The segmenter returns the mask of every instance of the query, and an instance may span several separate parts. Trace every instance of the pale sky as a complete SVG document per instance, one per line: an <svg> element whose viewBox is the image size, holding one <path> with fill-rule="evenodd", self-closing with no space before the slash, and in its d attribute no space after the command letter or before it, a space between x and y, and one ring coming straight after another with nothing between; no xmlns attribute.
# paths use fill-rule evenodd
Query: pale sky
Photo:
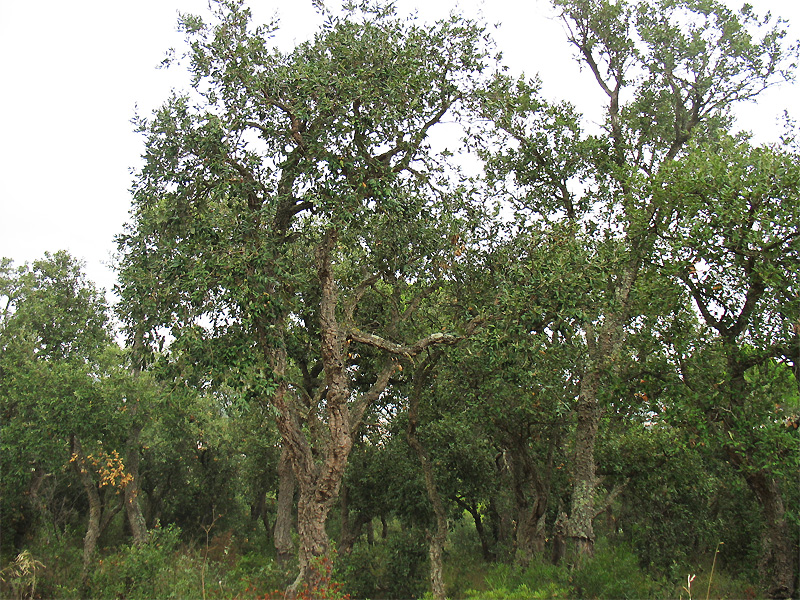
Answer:
<svg viewBox="0 0 800 600"><path fill-rule="evenodd" d="M183 40L176 30L178 12L209 15L207 0L0 0L0 114L3 120L0 142L0 256L12 258L17 265L39 258L47 251L67 250L86 263L87 276L99 286L110 290L116 279L109 265L114 248L113 237L121 231L130 207L131 170L139 165L144 142L129 123L136 111L147 116L167 98L171 89L189 88L184 68L156 69L170 47L181 53ZM457 3L438 0L397 0L400 14L417 10L423 21L442 17L455 8L467 16L481 18L490 25L499 24L493 35L513 71L540 75L547 98L570 100L588 114L598 114L600 98L590 73L579 71L559 21L554 20L547 0L467 0ZM738 111L740 128L756 131L758 142L774 141L781 130L777 122L784 109L800 117L800 83L769 90L756 105L745 105ZM320 20L310 1L249 0L257 22L267 22L276 13L282 21L276 43L286 49L310 36ZM790 20L790 38L800 38L800 3L796 0L749 0L759 13L769 10ZM740 1L726 0L731 7L739 7Z"/></svg>

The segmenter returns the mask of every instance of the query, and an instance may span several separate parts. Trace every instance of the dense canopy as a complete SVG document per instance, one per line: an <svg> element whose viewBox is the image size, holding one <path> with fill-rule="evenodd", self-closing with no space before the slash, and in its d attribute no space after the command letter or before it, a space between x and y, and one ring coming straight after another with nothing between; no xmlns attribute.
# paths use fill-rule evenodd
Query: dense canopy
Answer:
<svg viewBox="0 0 800 600"><path fill-rule="evenodd" d="M348 4L339 13L320 7L327 21L312 39L285 53L269 45L276 24L256 26L242 1L213 2L209 15L182 15L192 88L172 94L154 114L135 121L144 141L143 166L133 175L131 220L117 236L119 285L114 322L99 292L65 251L22 266L0 264L0 409L2 413L2 590L22 597L374 598L673 597L707 586L707 595L788 598L798 590L800 355L800 162L793 132L765 147L731 128L731 107L791 77L797 50L786 42L782 23L709 0L553 0L578 59L606 100L604 123L592 128L567 99L544 98L539 80L509 75L496 43L480 23L460 15L430 24L397 13L391 4Z"/></svg>

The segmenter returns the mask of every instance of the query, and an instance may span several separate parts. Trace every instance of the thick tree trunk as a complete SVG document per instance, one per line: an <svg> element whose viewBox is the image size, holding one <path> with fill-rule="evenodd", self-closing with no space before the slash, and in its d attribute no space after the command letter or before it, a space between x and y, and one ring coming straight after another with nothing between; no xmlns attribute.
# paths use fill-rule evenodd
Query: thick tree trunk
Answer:
<svg viewBox="0 0 800 600"><path fill-rule="evenodd" d="M329 230L316 252L317 269L321 290L319 318L320 326L321 354L325 375L325 394L326 422L328 436L322 452L323 463L317 463L309 445L299 430L297 418L279 420L278 424L287 447L299 488L298 519L299 548L298 553L299 575L287 592L288 597L294 597L302 587L324 589L330 578L331 560L329 539L325 526L330 509L337 498L352 444L351 414L348 405L351 393L345 358L346 336L339 326L336 316L338 294L332 270L331 254L337 239L336 231Z"/></svg>
<svg viewBox="0 0 800 600"><path fill-rule="evenodd" d="M597 394L599 383L599 371L595 368L589 368L582 379L577 411L577 421L575 445L575 455L573 465L573 488L567 530L568 536L574 541L578 564L593 555L595 536L593 528L595 490L596 484L596 470L594 451L599 423L600 413L597 402Z"/></svg>
<svg viewBox="0 0 800 600"><path fill-rule="evenodd" d="M767 585L767 592L770 598L793 598L798 558L797 553L788 535L789 527L785 517L785 509L778 483L763 472L754 472L745 475L748 484L757 497L761 505L765 524L765 528L762 534L761 547L762 551L759 566L759 571L763 580Z"/></svg>
<svg viewBox="0 0 800 600"><path fill-rule="evenodd" d="M297 578L288 591L288 596L293 597L304 587L309 590L318 589L324 589L330 579L331 562L329 537L325 527L330 507L330 502L320 502L314 489L303 489L301 484L301 489L298 500L299 570Z"/></svg>
<svg viewBox="0 0 800 600"><path fill-rule="evenodd" d="M291 534L293 518L293 510L295 486L295 479L287 450L283 449L281 453L278 465L278 486L277 513L274 528L274 545L276 549L278 563L283 566L289 563L294 553L294 547Z"/></svg>
<svg viewBox="0 0 800 600"><path fill-rule="evenodd" d="M313 585L324 591L330 576L331 561L329 541L325 526L330 509L337 498L353 442L353 436L367 407L378 398L385 389L397 364L387 360L369 390L357 395L352 393L347 365L348 348L352 339L409 359L430 346L455 343L458 338L437 332L409 347L400 346L373 335L368 335L355 328L340 327L337 317L339 296L332 266L332 256L337 240L337 230L329 229L316 249L317 274L320 287L319 325L321 362L324 370L324 383L313 398L307 398L313 405L310 410L307 402L299 402L285 380L287 359L286 349L280 340L276 343L273 331L283 329L266 324L260 327L260 341L278 384L270 400L277 413L277 425L293 468L299 490L298 511L298 531L300 540L298 552L299 573L297 579L287 590L287 596L292 599L301 590ZM355 305L368 286L365 282L348 302L344 312L352 317ZM309 439L304 431L314 430L314 437ZM304 405L302 419L299 407Z"/></svg>
<svg viewBox="0 0 800 600"><path fill-rule="evenodd" d="M535 555L543 555L546 540L545 521L549 490L548 477L541 475L528 454L527 441L518 438L510 442L508 456L512 478L512 486L514 494L516 522L515 538L516 544L515 562L522 567L527 567Z"/></svg>

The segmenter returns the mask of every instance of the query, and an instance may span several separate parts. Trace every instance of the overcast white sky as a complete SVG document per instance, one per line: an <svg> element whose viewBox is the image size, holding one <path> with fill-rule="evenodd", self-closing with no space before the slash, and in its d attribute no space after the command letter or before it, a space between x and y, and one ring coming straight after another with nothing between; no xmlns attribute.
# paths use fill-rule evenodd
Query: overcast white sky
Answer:
<svg viewBox="0 0 800 600"><path fill-rule="evenodd" d="M176 31L177 12L208 14L207 0L0 0L0 115L3 119L0 137L0 256L11 257L17 265L40 258L46 251L68 250L86 263L88 277L108 290L116 280L108 264L114 249L113 237L121 231L129 210L130 169L138 166L143 144L130 122L136 110L146 116L166 99L171 89L189 86L183 68L156 69L170 46L181 52L182 38ZM398 0L400 12L418 10L423 21L439 18L458 6L461 12L501 26L493 34L511 69L541 75L547 97L567 99L589 111L599 98L592 76L578 70L559 22L552 19L547 0L465 0L458 3L439 0ZM312 34L319 20L310 0L249 0L257 22L269 21L275 13L281 18L281 32L275 42L286 48ZM741 127L756 131L758 141L774 141L780 130L776 122L783 110L800 106L800 84L771 89L758 103L739 110ZM749 0L760 13L769 10L790 20L790 37L800 38L800 3L796 0ZM730 6L739 7L741 0L727 0Z"/></svg>

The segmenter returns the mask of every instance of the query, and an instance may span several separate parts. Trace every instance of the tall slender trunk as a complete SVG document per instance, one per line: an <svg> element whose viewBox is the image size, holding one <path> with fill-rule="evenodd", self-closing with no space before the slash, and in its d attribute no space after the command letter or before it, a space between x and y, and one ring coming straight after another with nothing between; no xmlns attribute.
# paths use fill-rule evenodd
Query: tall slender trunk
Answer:
<svg viewBox="0 0 800 600"><path fill-rule="evenodd" d="M348 405L351 394L345 358L346 338L337 321L338 294L332 269L331 256L337 237L336 230L329 230L317 250L316 256L321 295L319 316L322 360L325 374L325 398L327 438L318 450L323 460L318 463L300 426L299 418L288 406L288 389L283 383L276 394L277 407L281 413L278 423L299 487L298 508L298 526L299 542L298 557L299 571L297 579L286 591L290 599L300 591L302 586L324 588L330 578L331 559L329 538L325 527L329 512L337 498L352 444L351 414ZM285 368L285 349L283 359Z"/></svg>
<svg viewBox="0 0 800 600"><path fill-rule="evenodd" d="M614 292L614 309L608 311L597 334L593 323L585 323L587 358L580 384L577 412L575 451L572 474L574 479L567 529L568 535L575 543L578 564L593 556L595 536L593 528L593 520L595 516L596 466L594 452L602 412L598 400L602 374L615 368L625 339L625 326L630 309L630 297L640 269L642 258L647 250L648 239L643 238L636 241L630 258L617 277Z"/></svg>
<svg viewBox="0 0 800 600"><path fill-rule="evenodd" d="M148 535L146 522L141 507L139 498L141 489L139 468L140 464L140 445L139 440L143 425L140 423L131 430L126 446L125 470L131 481L125 486L124 495L124 501L126 513L135 545L142 545L147 541Z"/></svg>
<svg viewBox="0 0 800 600"><path fill-rule="evenodd" d="M274 543L277 553L277 560L280 565L285 565L289 563L294 553L294 547L291 534L293 518L293 509L295 489L295 479L287 450L284 448L281 453L278 465L278 487L277 512L274 529Z"/></svg>
<svg viewBox="0 0 800 600"><path fill-rule="evenodd" d="M413 389L410 396L408 417L407 436L408 442L419 458L425 482L427 494L435 515L436 527L433 532L428 531L431 590L434 600L445 600L446 594L443 576L443 550L448 532L446 513L438 488L434 471L428 454L417 434L420 397L433 367L441 355L441 351L436 351L425 359L415 372L413 379Z"/></svg>
<svg viewBox="0 0 800 600"><path fill-rule="evenodd" d="M73 434L71 442L72 465L78 474L89 504L89 516L87 530L84 539L82 573L81 579L84 588L87 582L92 560L100 533L100 527L102 508L100 497L95 483L85 464L85 459L80 442Z"/></svg>
<svg viewBox="0 0 800 600"><path fill-rule="evenodd" d="M125 471L131 478L124 491L124 503L129 525L131 530L135 545L143 545L147 540L147 526L141 507L139 498L141 489L140 482L140 436L144 427L143 416L140 412L138 399L136 399L129 408L130 412L137 420L130 431L126 442L125 457ZM133 346L133 360L132 373L134 378L138 379L141 373L142 366L140 353L144 345L141 331L136 331Z"/></svg>

